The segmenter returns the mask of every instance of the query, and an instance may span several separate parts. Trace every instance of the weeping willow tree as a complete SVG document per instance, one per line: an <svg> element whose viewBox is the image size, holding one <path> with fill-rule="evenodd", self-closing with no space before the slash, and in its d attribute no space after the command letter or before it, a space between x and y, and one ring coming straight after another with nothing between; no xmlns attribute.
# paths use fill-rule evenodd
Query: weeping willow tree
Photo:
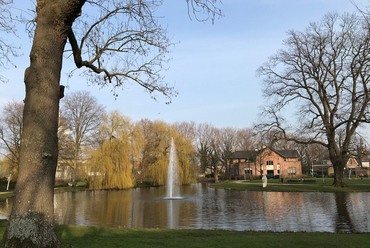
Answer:
<svg viewBox="0 0 370 248"><path fill-rule="evenodd" d="M142 167L146 172L146 179L150 181L155 185L165 185L167 182L167 174L169 161L171 138L174 138L177 154L178 162L177 160L179 176L179 184L188 184L196 181L196 171L194 165L195 151L192 145L191 140L180 134L174 125L169 125L162 121L146 121L145 128L142 124L143 131L145 135L145 143L143 151L142 163Z"/></svg>
<svg viewBox="0 0 370 248"><path fill-rule="evenodd" d="M178 167L180 184L188 184L196 182L197 176L198 178L197 172L198 170L196 166L196 157L197 155L196 150L192 143L192 139L188 138L181 134L178 134L178 136L175 136L175 141L177 153L178 163Z"/></svg>
<svg viewBox="0 0 370 248"><path fill-rule="evenodd" d="M142 147L142 140L140 129L139 129L133 125L129 118L125 117L119 111L112 111L104 118L104 122L100 128L103 139L102 144L97 149L93 151L89 161L90 175L89 187L93 189L110 189L114 188L121 189L133 187L134 183L134 180L132 172L134 165L138 160L140 155L140 151Z"/></svg>
<svg viewBox="0 0 370 248"><path fill-rule="evenodd" d="M150 181L154 185L165 185L167 180L167 173L169 157L170 146L171 132L172 131L169 125L162 121L148 121L145 131L145 143L143 151L143 155L142 168L145 172L145 180Z"/></svg>

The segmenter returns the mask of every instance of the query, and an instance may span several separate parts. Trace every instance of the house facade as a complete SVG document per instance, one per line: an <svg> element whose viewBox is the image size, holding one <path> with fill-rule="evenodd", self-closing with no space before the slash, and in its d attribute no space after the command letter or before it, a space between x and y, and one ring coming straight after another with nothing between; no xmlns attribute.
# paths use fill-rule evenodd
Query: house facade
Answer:
<svg viewBox="0 0 370 248"><path fill-rule="evenodd" d="M266 148L260 151L235 151L228 160L228 167L227 169L231 176L237 178L254 178L262 176L260 175L265 175L270 178L278 176L282 178L293 177L300 177L302 174L301 161L299 161L299 153L295 150L275 150L268 148Z"/></svg>
<svg viewBox="0 0 370 248"><path fill-rule="evenodd" d="M353 175L358 176L362 174L364 175L368 175L369 167L369 162L367 161L362 161L362 167L361 165L354 157L350 157L348 160L344 169L344 174L347 175ZM321 161L318 161L314 164L312 165L312 169L311 169L314 173L315 174L327 176L333 176L334 174L334 169L332 164L330 160L325 160Z"/></svg>

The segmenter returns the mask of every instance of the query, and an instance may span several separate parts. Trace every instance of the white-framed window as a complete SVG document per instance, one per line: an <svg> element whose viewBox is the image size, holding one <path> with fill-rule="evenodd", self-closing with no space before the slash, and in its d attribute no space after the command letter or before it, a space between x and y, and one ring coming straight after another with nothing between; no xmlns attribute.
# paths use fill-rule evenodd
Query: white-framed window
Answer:
<svg viewBox="0 0 370 248"><path fill-rule="evenodd" d="M288 174L296 175L296 168L294 167L288 167Z"/></svg>

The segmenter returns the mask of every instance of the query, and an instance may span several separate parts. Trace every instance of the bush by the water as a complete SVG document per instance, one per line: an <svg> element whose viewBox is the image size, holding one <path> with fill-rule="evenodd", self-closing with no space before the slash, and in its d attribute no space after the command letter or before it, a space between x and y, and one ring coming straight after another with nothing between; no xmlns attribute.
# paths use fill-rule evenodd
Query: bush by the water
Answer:
<svg viewBox="0 0 370 248"><path fill-rule="evenodd" d="M155 187L156 185L155 186L154 181L145 180L141 182L141 180L136 180L135 183L134 187L137 188Z"/></svg>
<svg viewBox="0 0 370 248"><path fill-rule="evenodd" d="M68 182L64 180L55 180L54 187L64 187L68 186Z"/></svg>

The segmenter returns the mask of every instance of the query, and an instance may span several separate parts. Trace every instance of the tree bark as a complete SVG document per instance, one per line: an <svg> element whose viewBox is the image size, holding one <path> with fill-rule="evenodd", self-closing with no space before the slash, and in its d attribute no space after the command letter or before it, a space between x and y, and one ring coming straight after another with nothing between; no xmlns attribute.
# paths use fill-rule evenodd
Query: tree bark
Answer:
<svg viewBox="0 0 370 248"><path fill-rule="evenodd" d="M334 171L334 179L333 186L336 187L347 187L346 183L344 181L344 173L345 161L342 159L336 160L333 165Z"/></svg>
<svg viewBox="0 0 370 248"><path fill-rule="evenodd" d="M344 181L344 169L349 157L347 153L340 150L339 149L339 148L334 145L334 142L330 142L331 140L329 139L329 146L328 146L330 161L331 159L334 170L334 179L333 186L336 187L345 187L347 186ZM343 146L346 147L348 146Z"/></svg>
<svg viewBox="0 0 370 248"><path fill-rule="evenodd" d="M218 183L219 182L218 177L219 173L218 172L217 164L215 167L214 173L215 183Z"/></svg>
<svg viewBox="0 0 370 248"><path fill-rule="evenodd" d="M349 142L350 138L345 140L343 144L339 145L336 143L335 138L336 136L334 131L329 131L334 129L332 127L328 132L327 136L328 138L328 144L327 149L328 147L330 162L331 160L334 170L334 181L332 185L332 186L337 187L347 187L346 183L344 181L344 169L347 162L349 158L348 151Z"/></svg>
<svg viewBox="0 0 370 248"><path fill-rule="evenodd" d="M38 0L36 9L37 13L36 26L33 43L30 55L30 67L25 70L25 79L26 95L23 116L23 131L21 140L19 174L15 190L15 199L8 225L4 234L2 243L2 247L63 247L56 234L54 219L54 212L53 191L58 154L58 140L57 135L60 92L59 85L63 54L68 32L74 20L80 11L84 1L72 0L68 1L54 0Z"/></svg>

